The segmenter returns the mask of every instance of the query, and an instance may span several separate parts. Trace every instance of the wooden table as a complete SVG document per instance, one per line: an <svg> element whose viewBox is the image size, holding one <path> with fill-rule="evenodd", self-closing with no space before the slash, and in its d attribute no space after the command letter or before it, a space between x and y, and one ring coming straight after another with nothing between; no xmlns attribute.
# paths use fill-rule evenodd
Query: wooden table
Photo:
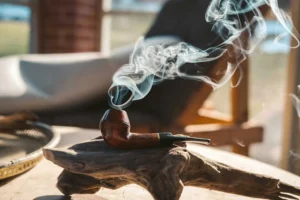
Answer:
<svg viewBox="0 0 300 200"><path fill-rule="evenodd" d="M0 199L3 200L65 200L69 199L84 200L99 200L103 199L116 200L148 200L152 199L146 190L136 185L130 185L117 190L102 189L95 195L76 195L71 198L64 197L56 187L57 178L62 169L59 167L44 159L34 168L26 173L19 176L4 184L0 182ZM281 180L284 182L300 187L300 177L297 176L282 170L246 157L208 147L192 145L188 145L188 148L206 156L207 157L236 167L247 171L267 175ZM54 129L62 134L62 138L59 147L67 147L73 144L97 137L101 133L97 130L92 130L73 128L57 127ZM224 200L229 200L254 199L225 193L190 187L186 187L183 192L181 199L186 199L191 200L195 199Z"/></svg>

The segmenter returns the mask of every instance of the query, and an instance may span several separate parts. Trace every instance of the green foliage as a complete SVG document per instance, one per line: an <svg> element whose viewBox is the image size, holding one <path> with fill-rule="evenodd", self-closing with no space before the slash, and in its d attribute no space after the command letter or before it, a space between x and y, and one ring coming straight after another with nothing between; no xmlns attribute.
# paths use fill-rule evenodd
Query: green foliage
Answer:
<svg viewBox="0 0 300 200"><path fill-rule="evenodd" d="M151 26L151 24L155 17L155 15L150 15L152 14L146 15L131 14L129 15L118 15L112 16L111 21L111 48L113 49L117 47L121 47L125 45L132 44L141 36L143 36L148 30Z"/></svg>
<svg viewBox="0 0 300 200"><path fill-rule="evenodd" d="M29 24L25 22L4 21L0 21L0 56L4 56L16 54L24 54L28 53L29 32Z"/></svg>

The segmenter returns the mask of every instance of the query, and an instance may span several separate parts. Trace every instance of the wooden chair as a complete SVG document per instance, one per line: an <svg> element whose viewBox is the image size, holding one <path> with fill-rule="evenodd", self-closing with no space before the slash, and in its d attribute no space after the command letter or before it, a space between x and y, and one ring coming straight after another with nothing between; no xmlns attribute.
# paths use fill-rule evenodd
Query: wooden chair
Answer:
<svg viewBox="0 0 300 200"><path fill-rule="evenodd" d="M238 87L231 88L231 116L227 116L217 111L203 107L207 99L212 92L212 87L206 84L199 83L199 88L193 91L191 95L187 99L185 103L177 116L173 118L173 121L166 129L164 125L160 127L160 130L173 130L173 133L177 133L189 135L197 137L204 137L211 138L214 146L231 145L233 152L245 155L249 155L249 145L256 142L261 142L263 139L263 128L260 126L251 126L247 123L248 119L248 111L249 71L249 61L248 58L240 65L240 72L238 69L231 79L234 84L238 82L242 72L243 77L239 83ZM215 63L208 68L210 68L206 75L218 81L222 78L217 72L223 69L230 58L227 53ZM189 132L184 129L187 125L201 124L204 126L198 126L198 131ZM248 33L244 32L240 39L244 42L245 48L247 47L249 38ZM262 6L259 8L264 16L269 10L268 6ZM153 31L150 29L148 36L152 34L162 34L169 31L163 30L162 32L158 31ZM158 97L162 93L161 91L149 98L153 100ZM165 10L170 10L170 12L177 12L173 9L179 9L174 7L172 8L165 8ZM159 15L157 21L164 21L164 16ZM253 17L251 12L247 17L249 21ZM209 1L203 1L203 4L209 3ZM154 24L154 29L160 25ZM177 4L176 7L180 7ZM203 23L202 26L206 26ZM207 124L211 124L208 127ZM189 9L194 9L190 7Z"/></svg>
<svg viewBox="0 0 300 200"><path fill-rule="evenodd" d="M248 119L249 98L249 61L247 58L240 66L241 71L237 71L232 78L232 82L236 84L242 71L243 77L238 86L231 88L231 99L230 103L231 109L231 115L228 116L213 109L201 108L199 111L199 105L203 105L213 90L210 86L204 85L190 97L189 102L176 122L180 127L184 127L195 124L200 124L203 126L197 126L196 132L185 132L186 135L197 137L211 138L212 144L216 146L229 145L232 147L232 151L244 155L248 155L249 151L249 145L253 143L260 142L263 140L263 128L260 126L252 126L247 123ZM211 77L218 71L220 66L224 64L224 57L216 64L211 72ZM203 125L208 124L210 125Z"/></svg>
<svg viewBox="0 0 300 200"><path fill-rule="evenodd" d="M238 86L231 89L231 116L227 116L214 110L203 107L204 103L212 92L212 87L206 84L195 81L178 79L165 81L161 84L153 87L150 93L143 99L134 103L129 107L128 112L131 119L132 130L141 132L164 131L172 131L173 133L184 134L199 137L211 138L213 146L231 145L234 152L248 156L249 149L249 145L256 142L261 142L263 138L263 128L260 126L251 126L247 123L248 119L248 78L249 62L247 58L241 65L240 70L236 72L232 78L232 82L236 83L242 71L243 77ZM71 111L41 115L43 120L48 123L56 125L68 125L92 128L96 128L101 117L106 108L108 108L106 99L101 103L96 99L93 103L82 105L77 110L73 108ZM171 28L164 26L158 27L160 22L166 23L168 16L161 16L163 12L179 13L178 20L185 14L175 11L182 6L172 4L179 1L169 1L158 16L156 22L148 32L145 37L169 35L182 36L177 31L176 19L172 20ZM229 58L227 52L222 58L214 62L202 64L203 73L216 80L220 80L223 76L216 73L224 68ZM203 26L199 25L198 32L204 31L202 40L196 41L197 38L188 37L183 41L193 44L204 49L207 42L205 38L211 31L210 27L202 28L209 25L204 23ZM186 130L186 126L200 124L199 131L190 132ZM248 35L244 34L241 39L247 44L248 40ZM185 70L193 70L194 65L186 65ZM262 6L261 10L266 14L267 8ZM192 4L185 9L194 9ZM208 5L210 1L201 1ZM205 10L198 10L202 15ZM214 34L211 39L215 38ZM197 111L201 108L199 113ZM187 1L181 1L182 3Z"/></svg>
<svg viewBox="0 0 300 200"><path fill-rule="evenodd" d="M255 126L248 124L248 112L249 70L249 61L247 58L241 65L239 70L235 73L231 79L233 83L237 83L240 77L240 73L243 73L243 79L241 79L238 86L231 88L231 100L230 104L231 108L231 115L221 113L210 107L205 107L205 104L209 96L213 91L212 87L206 84L199 83L199 88L188 97L180 112L177 117L171 118L174 122L170 123L160 123L160 125L156 127L151 124L140 126L136 124L132 126L134 130L144 132L159 131L170 131L174 133L189 135L195 137L211 138L213 146L218 146L229 145L232 147L232 151L236 153L248 156L249 154L249 145L253 143L262 142L263 138L263 130L262 126ZM217 75L217 72L224 68L224 65L229 58L226 53L215 65L211 66L208 76L216 80L220 80L223 76ZM191 132L185 128L190 125L199 125ZM158 96L157 94L152 96Z"/></svg>

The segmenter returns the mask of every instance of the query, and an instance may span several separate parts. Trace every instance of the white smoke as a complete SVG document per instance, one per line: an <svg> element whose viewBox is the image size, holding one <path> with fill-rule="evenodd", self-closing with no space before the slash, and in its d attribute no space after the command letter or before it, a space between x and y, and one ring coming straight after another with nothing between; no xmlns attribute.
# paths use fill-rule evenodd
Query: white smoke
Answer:
<svg viewBox="0 0 300 200"><path fill-rule="evenodd" d="M131 101L141 99L147 95L155 83L164 80L178 77L195 80L202 81L210 85L215 89L222 86L228 82L239 66L255 48L266 36L266 26L265 19L258 7L267 4L282 25L286 29L286 33L278 36L275 40L277 44L287 33L297 40L297 45L291 48L296 48L300 45L296 36L295 31L290 29L289 24L292 24L291 18L283 10L279 9L277 0L212 0L207 10L205 17L206 21L213 24L213 30L222 38L224 42L217 46L203 50L192 46L184 42L167 47L159 46L147 46L141 38L137 43L128 64L119 69L113 77L113 83L109 91L109 95L111 98L111 106L118 109L122 109L129 105ZM216 60L223 56L226 52L231 58L227 65L222 81L218 83L206 76L194 74L195 75L189 75L179 69L184 63L202 63ZM130 98L124 103L116 103L116 100L121 98L125 95L124 90L130 90L132 94ZM245 34L252 38L253 44L249 48L242 39L242 34ZM260 29L259 34L252 35L254 27ZM251 21L246 21L246 15L253 14ZM243 17L242 21L239 17Z"/></svg>

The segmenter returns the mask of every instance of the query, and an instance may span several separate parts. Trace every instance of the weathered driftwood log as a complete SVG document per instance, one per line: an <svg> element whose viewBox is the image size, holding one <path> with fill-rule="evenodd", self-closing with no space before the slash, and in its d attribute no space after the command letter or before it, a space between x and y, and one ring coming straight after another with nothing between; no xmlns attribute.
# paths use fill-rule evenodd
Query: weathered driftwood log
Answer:
<svg viewBox="0 0 300 200"><path fill-rule="evenodd" d="M296 199L294 195L300 195L300 189L287 184L283 183L276 179L246 172L234 168L208 159L193 152L188 151L185 147L175 147L132 150L122 150L110 148L101 138L75 145L67 150L49 149L44 149L44 154L46 158L65 169L59 177L57 185L61 192L67 195L78 193L95 193L102 187L112 189L116 189L128 184L134 183L141 186L149 191L155 200L176 200L180 198L184 186L194 186L199 187L252 197L269 199L273 200Z"/></svg>

